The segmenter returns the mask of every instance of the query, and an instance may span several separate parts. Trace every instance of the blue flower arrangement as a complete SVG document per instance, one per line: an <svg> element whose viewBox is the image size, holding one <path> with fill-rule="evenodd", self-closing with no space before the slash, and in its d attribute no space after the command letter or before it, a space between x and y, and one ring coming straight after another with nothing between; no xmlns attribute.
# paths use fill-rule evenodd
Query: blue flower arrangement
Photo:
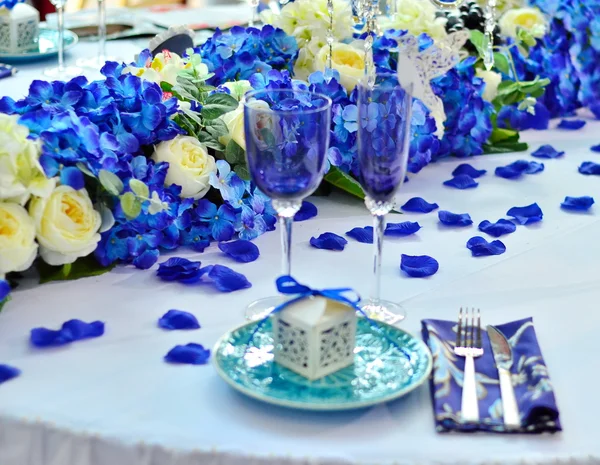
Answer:
<svg viewBox="0 0 600 465"><path fill-rule="evenodd" d="M0 11L4 8L10 10L11 10L15 7L14 6L20 3L22 3L26 0L0 0Z"/></svg>

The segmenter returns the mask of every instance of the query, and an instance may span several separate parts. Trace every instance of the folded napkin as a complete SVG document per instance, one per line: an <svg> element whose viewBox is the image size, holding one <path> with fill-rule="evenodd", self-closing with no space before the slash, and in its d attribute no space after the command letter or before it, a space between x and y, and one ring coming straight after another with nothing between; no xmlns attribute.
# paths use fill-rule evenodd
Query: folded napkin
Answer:
<svg viewBox="0 0 600 465"><path fill-rule="evenodd" d="M464 363L464 358L456 356L453 351L456 337L456 322L436 320L422 320L423 337L433 354L433 371L431 381L431 389L436 427L438 432L463 431L507 432L503 424L502 404L499 383L499 378L487 332L482 327L483 356L475 359L476 376L480 419L480 424L463 423L460 416ZM540 350L531 318L495 326L508 339L513 352L512 379L521 418L522 428L513 432L530 433L553 432L560 431L559 414L548 372Z"/></svg>
<svg viewBox="0 0 600 465"><path fill-rule="evenodd" d="M9 65L3 64L0 63L0 79L9 77L17 73L17 69Z"/></svg>

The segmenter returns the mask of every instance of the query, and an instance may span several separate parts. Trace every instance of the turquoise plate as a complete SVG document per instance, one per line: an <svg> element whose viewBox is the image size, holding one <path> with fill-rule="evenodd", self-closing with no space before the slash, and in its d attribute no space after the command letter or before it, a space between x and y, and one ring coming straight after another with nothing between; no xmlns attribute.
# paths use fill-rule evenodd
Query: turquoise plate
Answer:
<svg viewBox="0 0 600 465"><path fill-rule="evenodd" d="M213 353L213 362L219 375L233 388L251 397L268 403L296 409L321 411L346 410L368 407L393 400L405 395L424 383L428 378L432 368L432 357L427 347L421 340L398 328L378 322L379 330L364 319L359 317L358 322L354 364L337 372L315 381L310 381L273 361L273 341L270 321L266 322L254 337L250 347L246 351L246 343L258 323L250 322L224 335L216 344Z"/></svg>
<svg viewBox="0 0 600 465"><path fill-rule="evenodd" d="M0 62L13 63L19 63L32 62L56 56L58 53L58 30L40 27L38 39L36 43L28 50L18 54L10 54L0 53ZM78 42L78 36L70 30L64 30L64 50L66 51L75 46Z"/></svg>

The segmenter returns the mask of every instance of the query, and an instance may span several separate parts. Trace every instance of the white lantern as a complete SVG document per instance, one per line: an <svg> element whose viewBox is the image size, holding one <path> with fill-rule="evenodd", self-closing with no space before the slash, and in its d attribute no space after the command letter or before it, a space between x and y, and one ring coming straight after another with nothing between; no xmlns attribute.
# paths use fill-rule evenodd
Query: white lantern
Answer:
<svg viewBox="0 0 600 465"><path fill-rule="evenodd" d="M352 307L341 302L321 297L311 297L291 304L273 317L273 328L275 345L274 361L311 380L318 379L353 364L356 332L356 310Z"/></svg>
<svg viewBox="0 0 600 465"><path fill-rule="evenodd" d="M19 54L31 49L38 39L39 12L30 5L23 3L18 3L12 9L0 8L0 53Z"/></svg>

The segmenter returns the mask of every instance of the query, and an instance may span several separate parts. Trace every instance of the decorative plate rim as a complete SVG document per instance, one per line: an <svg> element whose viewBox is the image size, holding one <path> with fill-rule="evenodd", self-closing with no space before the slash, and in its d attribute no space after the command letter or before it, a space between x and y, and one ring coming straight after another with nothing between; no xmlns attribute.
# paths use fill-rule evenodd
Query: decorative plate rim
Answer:
<svg viewBox="0 0 600 465"><path fill-rule="evenodd" d="M421 348L427 359L427 366L422 377L418 381L395 392L378 398L356 402L333 403L325 404L294 402L275 398L267 395L263 395L236 383L225 372L218 363L218 350L225 340L234 332L251 325L256 324L255 320L238 325L231 329L219 337L213 348L212 364L220 378L235 390L249 397L262 402L283 407L300 410L311 411L333 411L352 410L364 408L390 402L406 395L420 387L428 380L432 371L433 361L431 352L426 344L422 340L411 333L396 326L381 322L376 323L383 326L388 326L409 336L416 341Z"/></svg>
<svg viewBox="0 0 600 465"><path fill-rule="evenodd" d="M44 57L59 53L57 48L55 50L48 52L33 51L14 54L12 53L0 53L0 59L6 60L9 59L24 59L29 58ZM72 37L73 41L69 44L65 44L64 51L69 50L79 43L79 38L77 34L69 29L65 29L65 37L68 33ZM42 31L55 31L55 29L47 27L40 26L38 36L39 37Z"/></svg>

